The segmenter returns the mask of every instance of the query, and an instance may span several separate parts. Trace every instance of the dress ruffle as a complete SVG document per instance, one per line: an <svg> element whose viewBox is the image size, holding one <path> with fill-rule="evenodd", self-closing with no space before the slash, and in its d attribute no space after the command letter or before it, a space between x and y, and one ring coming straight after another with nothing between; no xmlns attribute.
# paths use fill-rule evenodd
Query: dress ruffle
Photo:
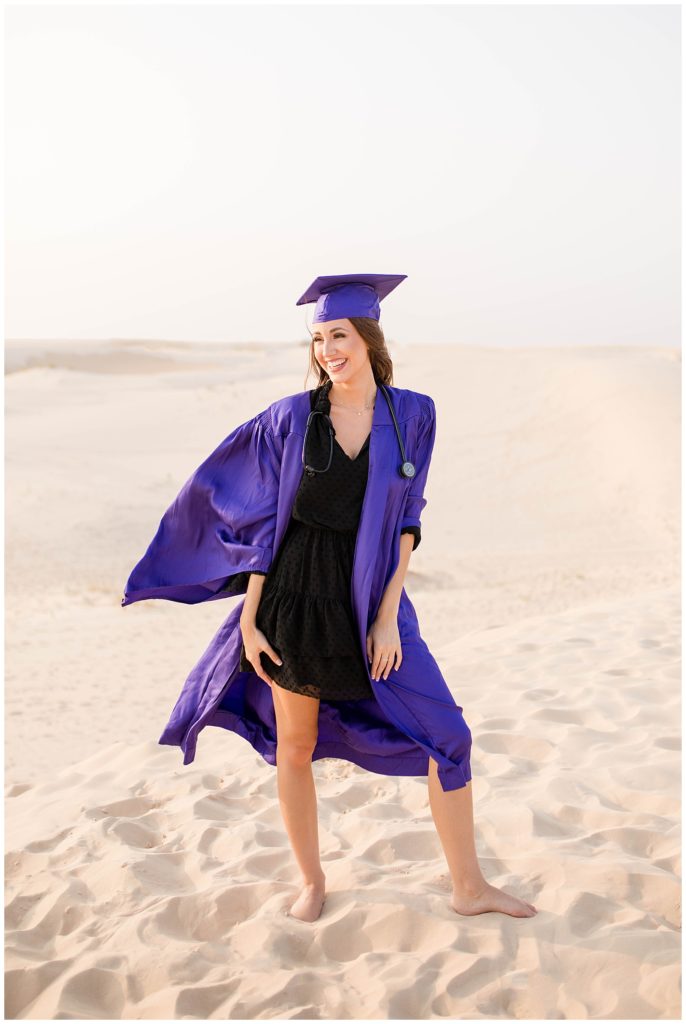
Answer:
<svg viewBox="0 0 686 1024"><path fill-rule="evenodd" d="M301 654L316 652L326 658L349 655L357 644L355 628L345 601L335 597L328 597L290 590L281 584L266 591L261 600L259 610L260 627L278 653L285 651Z"/></svg>
<svg viewBox="0 0 686 1024"><path fill-rule="evenodd" d="M277 664L263 651L260 658L262 668L281 687L293 692L331 702L342 700L357 700L373 697L373 689L361 676L366 671L359 655L336 656L329 658L308 652L302 656L290 651L281 666ZM253 667L247 658L242 647L240 665L241 671L253 671Z"/></svg>

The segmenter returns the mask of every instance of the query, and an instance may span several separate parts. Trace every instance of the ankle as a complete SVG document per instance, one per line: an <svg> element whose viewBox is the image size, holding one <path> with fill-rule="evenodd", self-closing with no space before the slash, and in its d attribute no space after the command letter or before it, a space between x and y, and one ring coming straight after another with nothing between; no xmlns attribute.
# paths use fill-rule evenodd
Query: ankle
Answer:
<svg viewBox="0 0 686 1024"><path fill-rule="evenodd" d="M325 883L325 876L323 872L319 872L321 873L310 876L303 876L302 883L303 887L311 886L320 887L324 887Z"/></svg>
<svg viewBox="0 0 686 1024"><path fill-rule="evenodd" d="M482 893L488 884L486 880L482 875L467 878L463 878L458 881L453 880L453 894L461 896L472 897L477 896Z"/></svg>

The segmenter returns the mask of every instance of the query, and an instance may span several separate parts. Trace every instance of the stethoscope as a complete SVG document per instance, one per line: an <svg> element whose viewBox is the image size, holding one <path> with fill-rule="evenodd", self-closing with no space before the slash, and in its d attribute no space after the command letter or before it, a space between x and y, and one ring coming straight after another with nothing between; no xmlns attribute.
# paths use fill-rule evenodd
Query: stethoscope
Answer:
<svg viewBox="0 0 686 1024"><path fill-rule="evenodd" d="M331 466L333 455L333 441L335 432L330 418L324 410L313 409L308 416L302 451L302 464L306 473L311 477L316 473L327 472ZM306 446L311 424L316 415L323 415L327 423L330 445L330 451L327 466L323 469L316 469L307 463L305 457ZM403 441L396 418L391 397L382 383L377 381L378 387L384 395L392 417L402 456L402 462L399 469L400 475L405 478L410 479L415 476L415 466L407 460Z"/></svg>

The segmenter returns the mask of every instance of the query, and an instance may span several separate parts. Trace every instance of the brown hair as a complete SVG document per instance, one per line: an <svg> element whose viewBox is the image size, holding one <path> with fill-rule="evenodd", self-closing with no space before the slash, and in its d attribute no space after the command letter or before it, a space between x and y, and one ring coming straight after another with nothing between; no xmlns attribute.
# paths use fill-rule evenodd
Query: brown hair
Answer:
<svg viewBox="0 0 686 1024"><path fill-rule="evenodd" d="M366 344L373 373L376 381L391 386L393 382L393 364L386 345L386 341L380 324L377 320L367 317L349 317L349 321L361 336ZM309 349L309 363L306 381L311 372L318 378L317 388L329 380L329 376L317 360L314 354L314 343L312 339Z"/></svg>

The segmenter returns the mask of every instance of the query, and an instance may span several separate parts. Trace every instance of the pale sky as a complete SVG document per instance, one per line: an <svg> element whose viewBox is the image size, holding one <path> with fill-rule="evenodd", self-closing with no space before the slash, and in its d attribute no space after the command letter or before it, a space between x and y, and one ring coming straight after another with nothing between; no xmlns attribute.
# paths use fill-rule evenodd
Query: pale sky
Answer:
<svg viewBox="0 0 686 1024"><path fill-rule="evenodd" d="M381 322L388 339L398 343L447 342L475 345L678 344L680 288L680 10L678 6L150 5L5 7L5 336L11 338L130 338L219 341L303 339L314 308L294 304L316 276L341 272L408 274L407 279L382 304Z"/></svg>

